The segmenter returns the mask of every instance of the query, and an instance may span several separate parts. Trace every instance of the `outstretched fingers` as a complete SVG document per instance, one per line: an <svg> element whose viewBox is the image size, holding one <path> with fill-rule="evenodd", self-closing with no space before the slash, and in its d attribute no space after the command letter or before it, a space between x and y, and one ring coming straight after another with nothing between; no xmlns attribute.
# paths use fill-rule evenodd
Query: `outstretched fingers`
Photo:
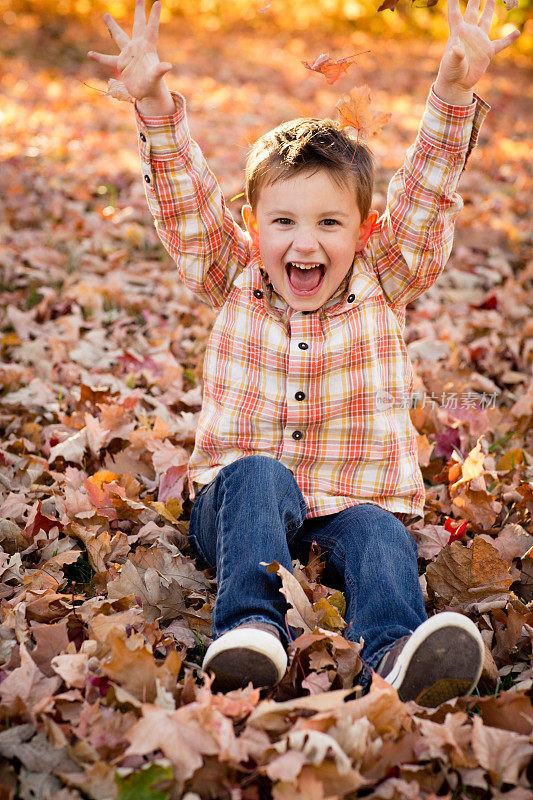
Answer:
<svg viewBox="0 0 533 800"><path fill-rule="evenodd" d="M480 0L468 0L467 6L465 10L464 18L464 22L469 24L478 25L478 19Z"/></svg>
<svg viewBox="0 0 533 800"><path fill-rule="evenodd" d="M157 43L162 6L162 2L158 0L152 5L147 25L146 32L148 41L155 46Z"/></svg>
<svg viewBox="0 0 533 800"><path fill-rule="evenodd" d="M103 18L114 40L121 50L130 42L130 39L125 32L109 13L105 13Z"/></svg>
<svg viewBox="0 0 533 800"><path fill-rule="evenodd" d="M447 10L448 16L448 20L450 31L452 31L457 28L463 19L460 8L459 0L448 0Z"/></svg>
<svg viewBox="0 0 533 800"><path fill-rule="evenodd" d="M98 53L93 51L88 52L88 57L94 60L103 65L111 67L113 69L117 69L118 56L114 56L103 54Z"/></svg>
<svg viewBox="0 0 533 800"><path fill-rule="evenodd" d="M495 0L487 0L484 8L480 18L479 25L484 32L488 34L490 30L495 6Z"/></svg>
<svg viewBox="0 0 533 800"><path fill-rule="evenodd" d="M142 35L146 27L146 23L145 0L136 0L135 5L134 17L134 21L132 31L132 38Z"/></svg>
<svg viewBox="0 0 533 800"><path fill-rule="evenodd" d="M493 54L495 55L512 44L512 43L518 39L520 35L520 31L516 29L501 39L495 40L492 42L493 48Z"/></svg>

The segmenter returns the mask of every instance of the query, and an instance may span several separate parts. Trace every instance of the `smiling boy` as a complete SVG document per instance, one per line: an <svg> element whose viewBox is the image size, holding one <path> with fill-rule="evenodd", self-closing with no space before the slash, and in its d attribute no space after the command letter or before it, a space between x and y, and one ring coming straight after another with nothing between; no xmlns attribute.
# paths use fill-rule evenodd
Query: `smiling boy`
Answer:
<svg viewBox="0 0 533 800"><path fill-rule="evenodd" d="M243 207L242 214L254 246L260 253L262 263L276 291L294 311L312 311L320 309L335 293L353 266L354 255L364 249L377 219L377 213L370 210L372 196L373 164L369 151L362 145L355 148L337 126L327 121L297 120L283 125L261 138L253 148L247 162L246 174L247 180L246 193L249 203Z"/></svg>
<svg viewBox="0 0 533 800"><path fill-rule="evenodd" d="M161 3L155 2L147 24L143 0L137 0L131 40L109 14L104 17L121 52L118 56L88 55L118 71L135 104L146 196L160 237L174 259L183 282L217 311L204 360L204 397L189 472L192 508L188 537L201 565L216 568L218 589L212 623L213 637L202 666L216 675L213 687L224 690L244 685L273 686L283 677L287 664L286 604L276 574L268 574L264 565L275 560L291 571L293 557L305 559L314 540L325 558L324 583L346 592L347 637L364 640L362 686L367 689L373 668L395 687L402 698L430 706L473 690L481 674L484 646L476 626L464 615L448 612L427 618L418 579L416 546L401 519L423 514L424 486L417 460L416 434L403 399L413 388L413 374L403 338L405 306L435 282L445 265L452 245L454 221L463 203L455 190L489 106L472 92L494 55L517 39L517 30L495 43L488 38L495 0L488 0L479 18L479 0L469 0L463 19L457 0L449 0L450 35L415 142L390 184L384 215L371 211L373 164L366 146L355 144L333 121L305 119L287 122L262 137L253 147L246 166L247 203L242 212L247 231L241 230L227 209L219 187L187 129L184 97L166 88L163 77L172 65L160 62L156 51Z"/></svg>

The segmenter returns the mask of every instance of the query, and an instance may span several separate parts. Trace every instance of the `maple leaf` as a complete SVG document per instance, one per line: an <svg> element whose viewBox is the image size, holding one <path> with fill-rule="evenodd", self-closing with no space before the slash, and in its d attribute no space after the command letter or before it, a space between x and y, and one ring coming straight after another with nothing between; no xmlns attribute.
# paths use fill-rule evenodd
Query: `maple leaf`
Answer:
<svg viewBox="0 0 533 800"><path fill-rule="evenodd" d="M358 131L358 135L364 139L368 138L376 133L390 120L391 114L376 112L371 107L372 99L370 89L367 85L359 87L354 87L349 94L344 96L336 105L340 118L340 128L351 127Z"/></svg>
<svg viewBox="0 0 533 800"><path fill-rule="evenodd" d="M500 558L497 550L490 544L476 535L470 548L463 545L456 541L444 548L433 563L429 565L426 571L428 589L440 602L455 608L464 609L489 598L508 598L512 581L507 564Z"/></svg>
<svg viewBox="0 0 533 800"><path fill-rule="evenodd" d="M108 82L108 88L105 94L106 96L110 96L117 100L131 102L133 104L134 100L126 88L123 82L113 78L110 78Z"/></svg>
<svg viewBox="0 0 533 800"><path fill-rule="evenodd" d="M316 58L314 62L310 64L306 61L301 62L307 69L321 73L324 75L328 84L332 84L336 82L340 76L346 73L349 68L355 61L357 57L364 53L359 53L334 61L327 53L323 53ZM366 53L371 52L368 50L362 52Z"/></svg>

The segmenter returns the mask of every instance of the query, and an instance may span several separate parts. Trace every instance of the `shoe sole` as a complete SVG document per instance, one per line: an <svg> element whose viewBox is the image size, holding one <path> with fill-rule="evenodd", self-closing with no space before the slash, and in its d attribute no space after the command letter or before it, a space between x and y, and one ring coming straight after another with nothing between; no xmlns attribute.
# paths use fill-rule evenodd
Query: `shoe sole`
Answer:
<svg viewBox="0 0 533 800"><path fill-rule="evenodd" d="M208 648L202 666L202 670L212 672L216 675L212 685L212 691L229 691L247 686L251 682L255 688L275 686L283 677L287 667L287 656L281 642L274 635L262 630L248 628L229 631L218 638Z"/></svg>
<svg viewBox="0 0 533 800"><path fill-rule="evenodd" d="M401 699L405 701L414 700L421 706L434 707L454 697L467 695L471 693L477 684L482 672L484 655L484 644L480 633L472 621L465 616L452 612L442 612L432 617L416 629L407 642L391 671L384 679L396 688ZM446 664L446 677L442 678L443 664L447 662L446 656L449 652L450 642L453 642L453 659Z"/></svg>

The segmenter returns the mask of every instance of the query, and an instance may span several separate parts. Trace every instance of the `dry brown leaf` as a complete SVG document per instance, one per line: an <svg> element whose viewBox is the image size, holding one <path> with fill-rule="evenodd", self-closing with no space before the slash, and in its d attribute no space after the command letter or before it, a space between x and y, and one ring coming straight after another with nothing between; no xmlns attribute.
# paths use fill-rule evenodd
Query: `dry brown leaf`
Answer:
<svg viewBox="0 0 533 800"><path fill-rule="evenodd" d="M452 510L457 517L461 517L468 520L476 531L490 530L493 526L498 516L502 509L502 504L494 499L492 495L486 491L484 487L480 489L474 489L471 482L469 486L465 483L459 486L452 496Z"/></svg>
<svg viewBox="0 0 533 800"><path fill-rule="evenodd" d="M472 747L475 755L481 766L487 770L493 786L499 786L503 783L528 785L525 775L521 778L522 771L530 764L533 757L533 744L528 737L508 730L504 731L485 725L479 716L475 716L473 721L472 740Z"/></svg>
<svg viewBox="0 0 533 800"><path fill-rule="evenodd" d="M105 94L114 98L118 100L130 102L134 101L125 86L123 82L113 78L108 80L108 88Z"/></svg>
<svg viewBox="0 0 533 800"><path fill-rule="evenodd" d="M366 85L359 87L355 87L349 94L344 96L337 104L340 120L340 128L351 127L358 131L358 136L363 139L366 139L378 132L383 126L389 122L391 114L376 112L371 107L371 97L370 88Z"/></svg>
<svg viewBox="0 0 533 800"><path fill-rule="evenodd" d="M288 624L296 629L302 630L305 632L311 632L320 624L319 619L319 615L314 609L301 586L295 576L279 563L275 561L270 563L264 562L259 562L266 567L268 573L276 573L280 576L282 583L280 590L286 599L289 605L289 609L286 616Z"/></svg>
<svg viewBox="0 0 533 800"><path fill-rule="evenodd" d="M529 694L527 690L511 690L502 693L497 696L491 696L472 699L472 704L476 704L479 708L481 717L486 725L496 728L513 731L530 737L533 732L533 711Z"/></svg>
<svg viewBox="0 0 533 800"><path fill-rule="evenodd" d="M129 641L117 638L112 641L112 661L102 664L102 670L111 679L143 703L151 703L155 700L157 692L157 682L170 692L174 687L181 667L181 660L175 650L171 650L164 662L158 665L155 660L154 655L148 651L144 645L133 649L128 646Z"/></svg>
<svg viewBox="0 0 533 800"><path fill-rule="evenodd" d="M420 528L412 527L410 530L413 537L417 543L419 557L430 561L435 559L435 558L449 542L450 534L443 525L437 525L429 524Z"/></svg>
<svg viewBox="0 0 533 800"><path fill-rule="evenodd" d="M467 547L456 541L443 549L434 562L427 567L426 574L428 590L437 600L440 605L446 605L459 609L466 609L484 600L495 597L508 598L512 581L507 564L500 558L496 549L478 536L474 536L471 547Z"/></svg>

